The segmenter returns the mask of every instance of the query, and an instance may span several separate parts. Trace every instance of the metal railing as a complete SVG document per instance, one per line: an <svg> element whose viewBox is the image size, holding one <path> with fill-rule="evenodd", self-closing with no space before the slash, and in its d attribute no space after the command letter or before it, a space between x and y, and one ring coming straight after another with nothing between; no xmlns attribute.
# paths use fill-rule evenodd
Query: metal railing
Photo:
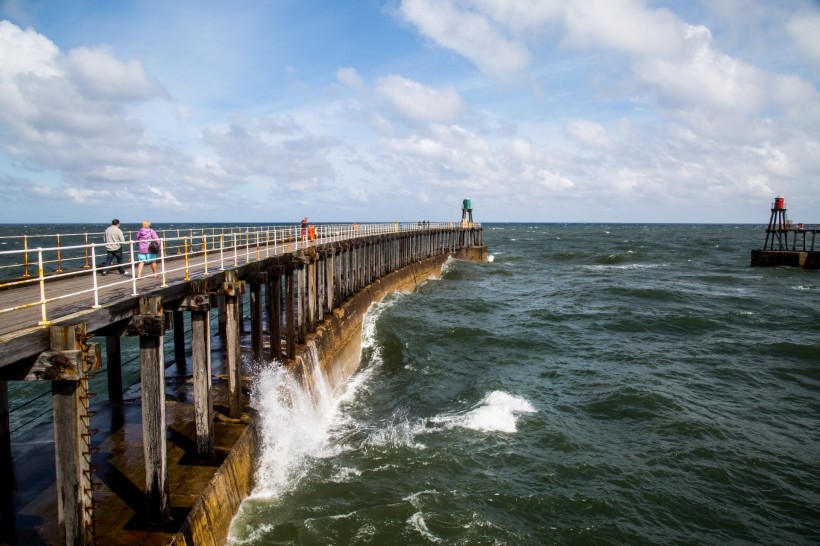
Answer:
<svg viewBox="0 0 820 546"><path fill-rule="evenodd" d="M169 236L170 230L158 230L161 249L156 261L158 271L154 276L161 278L161 286L166 286L169 275L180 272L186 281L195 275L208 275L210 271L221 270L268 258L274 255L295 251L319 243L329 243L389 233L480 226L476 224L467 226L452 222L329 224L310 225L307 229L300 226L276 226L233 228L191 228ZM144 270L142 279L136 276L139 264L137 246L139 242L132 239L123 244L124 263L105 266L97 265L106 254L105 242L29 249L25 240L21 250L0 251L0 260L11 257L9 261L26 267L26 274L0 283L0 291L11 290L20 295L19 289L27 288L32 296L0 309L0 315L39 306L39 325L50 325L49 306L67 298L88 297L87 306L99 309L102 294L117 289L130 288L131 295L139 295L138 288L148 277ZM129 270L129 275L121 280L102 282L97 274L117 271L121 265ZM73 290L69 292L57 289L55 281L69 277L82 277L88 282L72 283ZM63 268L66 261L80 264L71 268ZM50 264L57 268L47 274L45 267ZM29 274L29 267L38 269L35 275ZM61 236L55 234L55 240L60 242Z"/></svg>
<svg viewBox="0 0 820 546"><path fill-rule="evenodd" d="M19 235L0 235L0 247L21 251L18 260L0 259L0 279L20 277L25 278L37 273L33 271L37 263L33 255L39 247L44 250L43 264L49 271L60 272L65 270L91 267L90 245L91 241L102 241L105 233L99 232L30 233ZM230 237L237 233L253 232L265 229L281 229L288 226L190 226L192 227L154 228L159 237L171 241L181 241L184 237L193 238L208 235L211 241L217 241L219 236ZM135 239L137 230L123 230L126 241ZM168 254L177 254L181 252L181 247L172 245L168 250ZM85 252L71 252L70 248L83 248ZM6 256L15 255L10 252L3 252Z"/></svg>

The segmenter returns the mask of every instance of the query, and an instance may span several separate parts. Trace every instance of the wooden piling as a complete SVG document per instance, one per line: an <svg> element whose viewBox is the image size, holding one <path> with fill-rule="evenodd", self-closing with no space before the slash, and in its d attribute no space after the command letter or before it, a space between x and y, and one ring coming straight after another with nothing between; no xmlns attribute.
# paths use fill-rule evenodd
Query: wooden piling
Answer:
<svg viewBox="0 0 820 546"><path fill-rule="evenodd" d="M306 331L310 332L315 331L316 319L317 314L316 310L317 294L316 271L317 269L315 260L311 259L306 266L306 275L307 279L306 286L306 304L307 308L305 325Z"/></svg>
<svg viewBox="0 0 820 546"><path fill-rule="evenodd" d="M229 417L237 419L241 417L242 411L241 370L240 335L240 309L239 305L244 289L244 281L237 281L237 272L228 270L225 274L225 281L220 289L225 301L225 314L226 324L225 328L226 360L228 380L228 397Z"/></svg>
<svg viewBox="0 0 820 546"><path fill-rule="evenodd" d="M306 302L305 294L306 278L305 265L301 260L297 265L296 276L296 296L295 300L296 308L296 318L297 341L300 344L305 344L307 334L305 317L306 315Z"/></svg>
<svg viewBox="0 0 820 546"><path fill-rule="evenodd" d="M186 349L185 330L184 321L184 313L180 310L173 310L173 327L174 349L175 362L178 376L187 376Z"/></svg>
<svg viewBox="0 0 820 546"><path fill-rule="evenodd" d="M250 292L251 324L251 342L253 358L257 361L263 361L263 337L264 331L263 318L264 304L262 296L262 286L267 283L267 275L264 271L258 273L254 273L249 276Z"/></svg>
<svg viewBox="0 0 820 546"><path fill-rule="evenodd" d="M277 360L281 360L282 356L281 331L282 317L281 307L282 303L282 276L278 268L274 271L270 272L269 277L268 291L270 303L269 314L269 330L271 354L271 358Z"/></svg>
<svg viewBox="0 0 820 546"><path fill-rule="evenodd" d="M286 355L289 360L295 359L296 347L295 305L294 270L292 267L288 267L285 272L286 296L286 307L285 311L286 317Z"/></svg>
<svg viewBox="0 0 820 546"><path fill-rule="evenodd" d="M85 335L85 323L67 326L54 326L50 328L50 341L51 353L43 360L48 360L52 371L59 374L59 379L51 380L58 515L61 543L85 545L94 543L93 517L93 486L91 480L90 457L90 429L88 419L88 400L87 381L80 380L85 373L84 357L77 358L76 353L81 350Z"/></svg>
<svg viewBox="0 0 820 546"><path fill-rule="evenodd" d="M11 450L10 424L9 413L8 385L6 381L0 381L0 543L9 542L13 536L16 526L14 505L15 491L14 469Z"/></svg>
<svg viewBox="0 0 820 546"><path fill-rule="evenodd" d="M115 403L121 403L123 399L121 352L121 340L119 335L105 335L107 378L108 391L109 401Z"/></svg>
<svg viewBox="0 0 820 546"><path fill-rule="evenodd" d="M325 310L328 314L334 309L335 287L336 280L335 255L335 248L330 248L326 256L325 279L326 277L326 298L327 298Z"/></svg>
<svg viewBox="0 0 820 546"><path fill-rule="evenodd" d="M139 300L138 314L134 316L126 329L126 335L139 337L143 443L145 474L145 516L146 526L151 529L158 529L168 522L170 514L170 500L166 438L165 399L164 356L163 340L166 326L161 297L144 297Z"/></svg>
<svg viewBox="0 0 820 546"><path fill-rule="evenodd" d="M209 297L207 280L192 281L189 295L184 301L181 308L191 312L191 342L193 377L195 421L197 444L197 453L200 458L209 459L213 456L214 445L213 406L211 384L211 377L212 369L210 343L210 316L211 302Z"/></svg>

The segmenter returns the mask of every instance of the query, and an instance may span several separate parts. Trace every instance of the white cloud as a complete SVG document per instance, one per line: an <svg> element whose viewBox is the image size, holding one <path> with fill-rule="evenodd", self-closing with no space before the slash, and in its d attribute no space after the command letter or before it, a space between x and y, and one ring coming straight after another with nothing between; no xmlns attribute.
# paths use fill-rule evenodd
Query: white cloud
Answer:
<svg viewBox="0 0 820 546"><path fill-rule="evenodd" d="M820 61L820 13L813 11L808 11L795 14L787 23L786 29L800 51L816 61Z"/></svg>
<svg viewBox="0 0 820 546"><path fill-rule="evenodd" d="M159 160L158 150L148 143L140 123L127 118L125 107L129 101L140 101L166 95L159 86L148 82L139 63L121 63L105 50L79 49L64 57L50 40L30 30L25 31L4 20L0 25L0 132L0 140L11 157L33 167L56 169L75 175L105 176L111 172L117 179L140 178L146 165ZM100 71L96 76L90 66L100 64ZM137 171L127 172L136 166Z"/></svg>
<svg viewBox="0 0 820 546"><path fill-rule="evenodd" d="M506 29L512 34L525 36L533 33L537 34L541 32L544 26L560 19L565 11L567 0L517 0L513 2L506 0L473 0L470 2L476 11L484 14L492 21Z"/></svg>
<svg viewBox="0 0 820 546"><path fill-rule="evenodd" d="M505 36L501 28L483 13L469 8L454 0L404 0L401 5L401 12L404 17L418 28L420 32L437 43L467 58L483 71L500 78L515 78L530 64L533 55L522 41ZM493 7L490 2L486 6Z"/></svg>
<svg viewBox="0 0 820 546"><path fill-rule="evenodd" d="M611 48L631 55L673 57L680 53L683 45L681 38L682 23L677 16L665 9L650 10L636 0L586 0L582 2L571 2L565 16L565 45L576 47Z"/></svg>
<svg viewBox="0 0 820 546"><path fill-rule="evenodd" d="M586 120L568 120L566 127L566 131L568 136L580 144L607 149L612 147L612 143L604 127L599 124Z"/></svg>
<svg viewBox="0 0 820 546"><path fill-rule="evenodd" d="M377 88L380 95L393 110L405 118L412 121L425 121L448 122L457 120L467 109L466 105L457 92L451 87L440 89L435 89L397 75L390 75L378 79Z"/></svg>
<svg viewBox="0 0 820 546"><path fill-rule="evenodd" d="M820 171L820 98L816 84L818 11L811 2L661 2L642 0L399 0L397 13L405 28L396 29L396 18L367 19L380 42L369 41L353 5L342 8L349 17L331 20L349 39L340 47L339 36L298 2L262 22L254 9L243 10L238 20L258 24L258 36L249 25L199 24L173 25L150 36L173 36L173 44L133 43L127 36L144 36L148 23L133 28L124 20L122 41L113 35L93 12L85 30L72 32L67 21L38 33L0 20L0 163L0 182L11 200L64 199L68 195L102 209L112 200L148 209L149 218L160 209L200 220L205 210L258 211L257 218L301 208L318 218L318 208L355 217L434 216L448 200L469 195L479 204L482 219L493 208L493 219L603 219L599 211L611 211L615 220L675 220L733 221L733 217L705 217L698 205L704 194L740 205L798 191L817 197L813 176ZM190 37L183 59L171 55L181 35ZM81 46L64 53L44 34ZM635 199L648 205L635 217ZM281 28L272 33L270 23L281 18ZM395 195L406 196L397 212ZM53 11L48 20L65 16Z"/></svg>
<svg viewBox="0 0 820 546"><path fill-rule="evenodd" d="M124 64L114 57L110 49L105 47L93 48L82 47L71 50L65 58L63 64L67 77L77 85L82 95L106 100L139 101L168 95L161 86L148 80L141 64L133 59Z"/></svg>
<svg viewBox="0 0 820 546"><path fill-rule="evenodd" d="M362 89L365 85L355 68L347 67L340 67L336 73L337 80L344 85L354 89Z"/></svg>
<svg viewBox="0 0 820 546"><path fill-rule="evenodd" d="M217 152L225 169L241 177L255 176L269 177L273 184L283 184L297 191L315 189L335 178L335 171L328 157L328 152L339 145L338 141L332 137L310 135L301 128L289 117L282 119L249 119L238 116L228 126L204 130L203 140Z"/></svg>

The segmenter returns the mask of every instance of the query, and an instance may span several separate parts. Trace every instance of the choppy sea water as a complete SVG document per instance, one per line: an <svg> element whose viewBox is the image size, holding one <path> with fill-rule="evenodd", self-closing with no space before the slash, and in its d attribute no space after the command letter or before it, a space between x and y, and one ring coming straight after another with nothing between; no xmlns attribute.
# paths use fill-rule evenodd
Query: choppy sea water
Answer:
<svg viewBox="0 0 820 546"><path fill-rule="evenodd" d="M258 378L253 401L264 420L264 444L254 490L231 525L230 544L815 544L820 542L820 283L818 272L787 268L749 268L750 249L762 247L764 232L761 226L687 225L557 225L485 224L492 263L447 262L440 281L428 281L412 294L392 294L369 310L364 329L361 368L340 391L309 400L282 370L272 366Z"/></svg>

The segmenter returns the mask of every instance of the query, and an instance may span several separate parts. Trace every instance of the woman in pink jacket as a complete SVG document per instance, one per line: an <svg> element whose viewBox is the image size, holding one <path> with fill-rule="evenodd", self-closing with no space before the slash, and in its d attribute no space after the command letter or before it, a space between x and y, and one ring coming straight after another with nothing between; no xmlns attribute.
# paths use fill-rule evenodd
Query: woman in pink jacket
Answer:
<svg viewBox="0 0 820 546"><path fill-rule="evenodd" d="M151 227L151 222L147 220L143 220L142 225L135 238L137 242L138 261L137 270L137 278L140 278L143 267L145 263L150 263L154 278L157 276L156 267L156 259L161 249L161 242L157 234ZM157 248L151 250L151 243L156 242Z"/></svg>

